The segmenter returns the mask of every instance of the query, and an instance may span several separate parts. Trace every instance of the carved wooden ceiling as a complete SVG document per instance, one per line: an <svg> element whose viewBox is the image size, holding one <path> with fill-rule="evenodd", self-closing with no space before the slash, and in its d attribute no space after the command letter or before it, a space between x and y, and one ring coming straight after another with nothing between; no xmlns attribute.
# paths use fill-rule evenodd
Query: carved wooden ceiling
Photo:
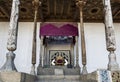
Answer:
<svg viewBox="0 0 120 82"><path fill-rule="evenodd" d="M63 22L79 22L79 11L75 4L75 0L40 0L42 1L42 5L39 9L38 17L38 21L43 21L52 22L50 21L57 22L58 21ZM103 22L104 19L103 14L103 6L102 1L104 0L87 0L87 3L83 10L84 22ZM32 0L20 0L21 4L20 5L20 14L19 21L33 21L34 17L34 9L32 5ZM12 0L0 0L0 21L9 21L11 12ZM112 10L114 22L120 22L120 0L111 0L112 8Z"/></svg>

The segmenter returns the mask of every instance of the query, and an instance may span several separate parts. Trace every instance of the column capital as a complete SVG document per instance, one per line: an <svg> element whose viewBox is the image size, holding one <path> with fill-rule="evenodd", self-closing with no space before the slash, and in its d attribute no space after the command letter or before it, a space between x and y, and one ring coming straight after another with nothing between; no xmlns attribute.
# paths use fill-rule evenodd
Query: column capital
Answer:
<svg viewBox="0 0 120 82"><path fill-rule="evenodd" d="M41 1L37 0L33 0L32 3L35 8L36 11L40 5L41 7Z"/></svg>
<svg viewBox="0 0 120 82"><path fill-rule="evenodd" d="M76 0L76 3L77 7L81 8L86 4L86 0Z"/></svg>

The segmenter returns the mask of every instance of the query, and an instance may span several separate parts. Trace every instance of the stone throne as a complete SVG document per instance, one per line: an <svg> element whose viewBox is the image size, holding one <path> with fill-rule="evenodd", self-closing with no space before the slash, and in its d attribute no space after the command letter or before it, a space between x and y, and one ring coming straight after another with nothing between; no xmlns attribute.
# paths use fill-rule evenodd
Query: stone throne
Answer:
<svg viewBox="0 0 120 82"><path fill-rule="evenodd" d="M78 44L78 30L77 23L55 23L51 22L53 23L42 23L40 28L40 37L41 43L40 47L41 45L40 52L40 62L37 70L37 74L40 75L54 75L58 74L69 75L79 75L80 73L80 68L78 64L77 66L78 62L78 46L77 42Z"/></svg>

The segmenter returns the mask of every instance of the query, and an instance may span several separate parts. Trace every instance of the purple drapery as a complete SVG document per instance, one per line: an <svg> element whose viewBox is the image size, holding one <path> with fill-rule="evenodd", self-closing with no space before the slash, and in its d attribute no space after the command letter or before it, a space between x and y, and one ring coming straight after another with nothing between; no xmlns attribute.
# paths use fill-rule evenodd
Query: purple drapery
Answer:
<svg viewBox="0 0 120 82"><path fill-rule="evenodd" d="M40 31L40 36L78 36L78 28L72 25L68 24L66 24L60 27L59 28L51 24L47 24L43 26L41 26Z"/></svg>

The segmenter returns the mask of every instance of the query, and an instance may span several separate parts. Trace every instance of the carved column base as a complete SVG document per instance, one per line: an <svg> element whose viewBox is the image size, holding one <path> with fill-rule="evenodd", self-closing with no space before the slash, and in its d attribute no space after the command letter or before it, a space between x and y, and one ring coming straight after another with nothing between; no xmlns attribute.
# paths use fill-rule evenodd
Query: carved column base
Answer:
<svg viewBox="0 0 120 82"><path fill-rule="evenodd" d="M112 71L116 71L119 70L119 66L116 60L116 56L114 52L115 51L110 51L110 53L108 57L109 57L108 70Z"/></svg>
<svg viewBox="0 0 120 82"><path fill-rule="evenodd" d="M1 67L0 71L17 71L17 70L14 63L15 53L14 55L13 51L11 51L7 53L6 56L6 61L2 68Z"/></svg>
<svg viewBox="0 0 120 82"><path fill-rule="evenodd" d="M30 74L32 75L36 75L35 69L35 65L33 64L31 68L31 70Z"/></svg>
<svg viewBox="0 0 120 82"><path fill-rule="evenodd" d="M85 74L88 74L86 65L83 65L82 72L83 76Z"/></svg>

